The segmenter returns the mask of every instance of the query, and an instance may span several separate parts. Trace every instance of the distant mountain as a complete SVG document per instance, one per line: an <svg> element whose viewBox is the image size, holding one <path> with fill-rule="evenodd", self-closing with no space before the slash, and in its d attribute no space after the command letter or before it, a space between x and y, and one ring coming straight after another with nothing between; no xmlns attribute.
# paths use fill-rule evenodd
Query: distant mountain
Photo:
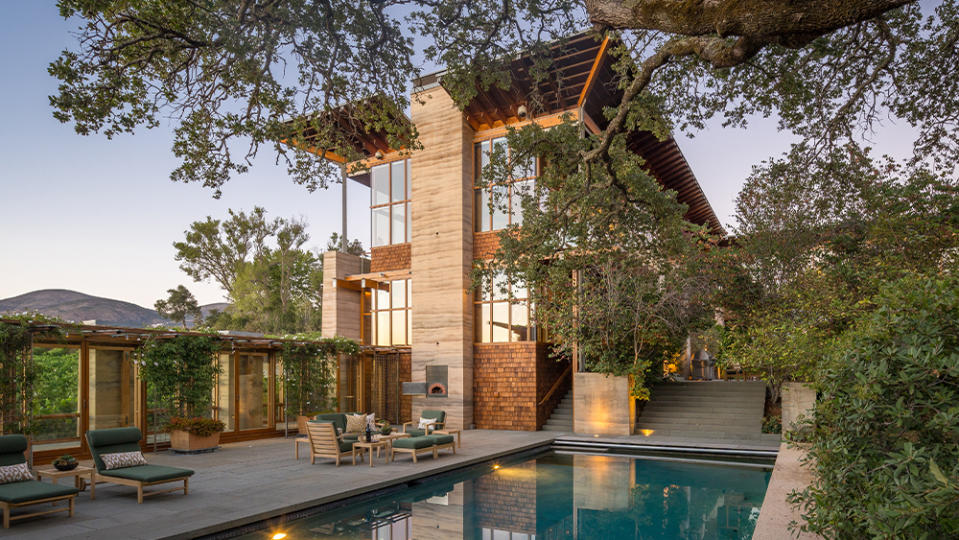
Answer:
<svg viewBox="0 0 959 540"><path fill-rule="evenodd" d="M95 320L98 325L142 328L157 325L168 325L172 322L162 317L154 310L128 302L89 295L75 291L59 289L48 289L30 292L22 295L0 300L0 314L14 314L26 312L36 312L46 315L76 322ZM215 303L201 306L204 318L214 309L222 311L229 303Z"/></svg>

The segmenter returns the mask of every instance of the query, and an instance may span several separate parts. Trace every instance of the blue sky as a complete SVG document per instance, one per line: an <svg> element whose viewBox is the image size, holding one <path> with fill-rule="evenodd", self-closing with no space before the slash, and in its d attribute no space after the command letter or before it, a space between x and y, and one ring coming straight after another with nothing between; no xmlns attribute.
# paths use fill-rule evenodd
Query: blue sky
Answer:
<svg viewBox="0 0 959 540"><path fill-rule="evenodd" d="M0 36L0 109L3 123L0 138L0 299L43 288L64 288L133 302L149 307L170 288L182 283L193 291L200 303L223 302L223 292L211 283L195 283L178 268L171 243L182 238L189 223L209 215L222 218L230 208L248 210L261 205L274 217L304 217L309 223L310 247L322 248L340 225L340 193L338 188L311 193L290 181L282 167L276 166L269 152L263 152L249 173L233 179L224 187L221 199L213 199L211 191L199 185L171 183L167 175L177 164L171 153L172 132L169 126L109 140L99 135L80 137L72 128L53 119L47 96L56 92L56 81L45 71L62 49L73 46L75 24L62 20L52 2L11 2L6 8L6 29ZM728 226L732 221L734 199L753 164L789 149L790 136L777 132L774 119L755 119L747 130L729 130L713 125L692 139L679 138L680 145L718 216ZM351 182L349 234L369 246L368 189ZM887 150L897 151L896 136Z"/></svg>

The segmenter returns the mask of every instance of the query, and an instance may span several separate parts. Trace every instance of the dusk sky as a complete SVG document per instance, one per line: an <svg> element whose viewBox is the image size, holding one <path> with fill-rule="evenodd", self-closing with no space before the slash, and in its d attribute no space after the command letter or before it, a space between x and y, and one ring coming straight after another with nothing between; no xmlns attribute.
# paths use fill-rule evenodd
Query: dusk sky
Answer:
<svg viewBox="0 0 959 540"><path fill-rule="evenodd" d="M227 183L219 200L201 185L170 182L169 175L177 163L171 152L172 130L167 125L110 140L98 135L83 137L53 118L47 96L56 92L56 82L47 72L47 66L64 48L73 47L76 23L61 19L53 1L8 3L7 29L0 37L0 69L3 75L0 97L4 126L0 134L0 299L46 288L62 288L129 301L148 307L180 283L192 290L201 304L224 301L224 292L212 283L196 283L178 268L172 243L181 239L190 222L209 216L224 217L229 209L247 210L263 205L272 217L304 217L309 223L310 247L323 249L331 233L340 229L340 187L310 193L290 180L266 148L251 171ZM691 140L680 136L679 143L721 221L732 225L734 197L754 164L788 149L790 136L777 132L775 120L757 119L745 130L727 130L715 125ZM369 196L367 188L351 182L349 235L369 247ZM895 132L881 149L898 153L905 149Z"/></svg>

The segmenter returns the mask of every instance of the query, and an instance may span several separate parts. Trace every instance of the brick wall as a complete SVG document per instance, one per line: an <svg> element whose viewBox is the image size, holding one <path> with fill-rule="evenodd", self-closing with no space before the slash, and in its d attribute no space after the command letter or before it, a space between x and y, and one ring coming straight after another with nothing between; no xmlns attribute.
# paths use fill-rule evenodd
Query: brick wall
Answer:
<svg viewBox="0 0 959 540"><path fill-rule="evenodd" d="M499 246L499 231L489 231L485 232L474 233L473 248L473 259L487 260L492 258Z"/></svg>
<svg viewBox="0 0 959 540"><path fill-rule="evenodd" d="M379 272L409 269L411 265L411 247L410 243L404 243L371 248L371 263L370 272Z"/></svg>
<svg viewBox="0 0 959 540"><path fill-rule="evenodd" d="M481 476L474 481L474 495L476 527L502 530L517 533L536 534L537 513L535 463L525 463L509 467L493 474Z"/></svg>
<svg viewBox="0 0 959 540"><path fill-rule="evenodd" d="M533 342L519 342L515 343L492 343L474 344L474 390L474 421L477 428L533 431L537 430L536 397L537 386L536 377L536 360L537 344Z"/></svg>

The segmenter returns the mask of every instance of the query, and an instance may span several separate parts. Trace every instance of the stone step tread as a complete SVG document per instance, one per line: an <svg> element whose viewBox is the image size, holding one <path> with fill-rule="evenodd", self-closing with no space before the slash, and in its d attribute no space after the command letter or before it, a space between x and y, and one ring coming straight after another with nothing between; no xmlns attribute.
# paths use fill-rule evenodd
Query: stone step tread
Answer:
<svg viewBox="0 0 959 540"><path fill-rule="evenodd" d="M703 415L691 415L685 416L665 414L649 415L643 414L636 420L646 422L672 422L691 423L714 422L761 422L763 417L762 414L737 415L719 415L715 414Z"/></svg>
<svg viewBox="0 0 959 540"><path fill-rule="evenodd" d="M651 393L651 397L668 396L747 396L751 397L758 396L762 396L766 393L762 389L756 390L705 391L688 390L676 389L678 390L659 391L654 389Z"/></svg>
<svg viewBox="0 0 959 540"><path fill-rule="evenodd" d="M650 430L661 435L670 434L685 434L704 437L720 434L761 434L761 429L759 426L739 427L733 427L709 425L697 426L654 425L639 425L636 430Z"/></svg>

